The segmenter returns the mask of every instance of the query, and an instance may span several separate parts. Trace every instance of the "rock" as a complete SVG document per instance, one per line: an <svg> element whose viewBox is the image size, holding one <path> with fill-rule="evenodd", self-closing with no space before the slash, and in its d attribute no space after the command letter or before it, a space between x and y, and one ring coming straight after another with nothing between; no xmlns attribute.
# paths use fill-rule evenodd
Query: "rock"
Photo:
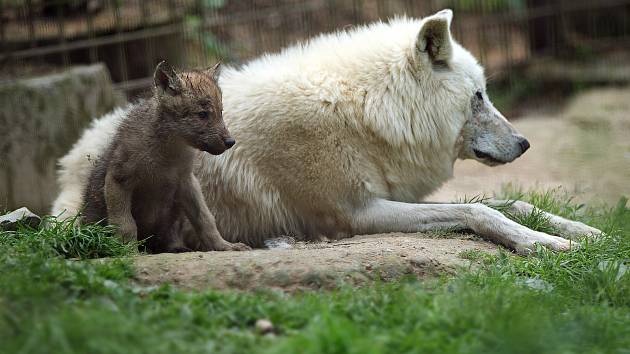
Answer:
<svg viewBox="0 0 630 354"><path fill-rule="evenodd" d="M294 247L296 242L296 241L293 237L287 236L282 236L276 238L268 239L264 241L265 246L269 249L290 249Z"/></svg>
<svg viewBox="0 0 630 354"><path fill-rule="evenodd" d="M518 279L516 283L527 287L534 290L537 290L545 292L549 292L553 290L554 289L553 285L537 277L535 278L526 278Z"/></svg>
<svg viewBox="0 0 630 354"><path fill-rule="evenodd" d="M26 225L33 227L37 227L42 219L39 216L33 213L28 209L25 206L16 210L1 216L0 217L0 230L9 231L13 231L17 229L17 226L20 222Z"/></svg>
<svg viewBox="0 0 630 354"><path fill-rule="evenodd" d="M59 73L26 79L0 81L0 126L2 130L0 141L0 209L6 208L11 210L23 205L28 205L30 209L39 214L47 212L54 197L57 193L55 175L57 159L66 153L92 119L108 112L121 103L113 88L109 73L106 67L100 63L95 65L74 67Z"/></svg>
<svg viewBox="0 0 630 354"><path fill-rule="evenodd" d="M273 324L270 320L266 319L258 319L255 324L256 332L263 335L267 334L272 333L274 332L274 328Z"/></svg>

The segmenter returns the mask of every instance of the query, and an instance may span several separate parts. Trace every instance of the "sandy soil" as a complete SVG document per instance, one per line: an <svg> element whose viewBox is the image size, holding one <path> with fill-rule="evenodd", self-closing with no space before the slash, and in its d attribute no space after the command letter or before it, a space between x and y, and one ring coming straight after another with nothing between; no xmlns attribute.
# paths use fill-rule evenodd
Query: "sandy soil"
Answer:
<svg viewBox="0 0 630 354"><path fill-rule="evenodd" d="M412 234L393 233L385 235L365 235L339 241L322 243L297 243L290 249L269 249L244 252L199 252L180 254L162 254L136 257L136 281L142 285L153 285L167 282L182 288L195 289L209 288L250 290L264 288L274 288L292 291L298 289L333 288L342 281L359 284L375 279L390 280L406 275L421 277L430 277L446 273L453 273L460 267L469 266L473 264L464 258L462 252L473 250L495 253L497 247L472 235L452 234L445 238L432 238L420 233Z"/></svg>
<svg viewBox="0 0 630 354"><path fill-rule="evenodd" d="M257 250L249 252L217 252L139 256L136 260L137 281L145 286L168 282L183 288L251 289L262 288L280 288L286 290L333 287L342 280L359 283L378 278L388 280L408 274L424 277L453 272L471 263L460 256L466 250L496 251L498 247L470 235L452 234L439 236L423 234L397 234L358 236L350 239L329 243L296 244L290 249ZM452 201L459 197L498 191L505 182L528 187L562 187L586 201L599 200L614 202L621 194L630 195L630 89L595 90L577 97L557 116L529 116L516 121L517 128L531 140L532 148L525 155L513 163L502 167L490 168L471 161L458 163L454 180L448 183L430 199L440 201Z"/></svg>

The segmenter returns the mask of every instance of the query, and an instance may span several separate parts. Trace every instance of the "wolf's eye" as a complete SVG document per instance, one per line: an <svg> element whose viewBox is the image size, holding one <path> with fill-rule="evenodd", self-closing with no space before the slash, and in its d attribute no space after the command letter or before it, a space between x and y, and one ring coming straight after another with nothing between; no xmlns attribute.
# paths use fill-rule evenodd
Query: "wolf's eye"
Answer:
<svg viewBox="0 0 630 354"><path fill-rule="evenodd" d="M209 118L209 112L207 111L200 111L199 113L198 111L198 115L201 119L205 119L204 120Z"/></svg>
<svg viewBox="0 0 630 354"><path fill-rule="evenodd" d="M476 95L477 99L482 100L483 100L483 96L481 92L482 91L478 91L474 94Z"/></svg>

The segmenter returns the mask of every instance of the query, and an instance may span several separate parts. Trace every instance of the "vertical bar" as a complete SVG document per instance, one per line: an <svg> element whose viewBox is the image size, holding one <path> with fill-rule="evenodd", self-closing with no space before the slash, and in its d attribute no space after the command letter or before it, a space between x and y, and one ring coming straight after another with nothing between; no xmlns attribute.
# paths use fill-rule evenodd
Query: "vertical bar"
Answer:
<svg viewBox="0 0 630 354"><path fill-rule="evenodd" d="M512 70L514 58L512 50L512 37L513 25L512 20L508 21L508 17L504 13L502 20L502 35L503 47L505 52L505 56L506 64L503 65L505 71L507 69L507 75L506 75L508 83L511 87L512 81ZM507 11L511 11L509 8Z"/></svg>
<svg viewBox="0 0 630 354"><path fill-rule="evenodd" d="M352 3L353 9L352 7L353 24L356 25L360 22L359 17L360 0L353 0Z"/></svg>
<svg viewBox="0 0 630 354"><path fill-rule="evenodd" d="M95 37L94 22L94 14L92 11L88 11L87 18L87 24L88 38L90 39L94 39ZM98 51L97 46L90 46L88 55L89 55L89 63L93 63L98 61Z"/></svg>
<svg viewBox="0 0 630 354"><path fill-rule="evenodd" d="M389 16L388 5L387 7L388 2L385 1L387 0L377 0L377 14L379 19L384 19L388 17Z"/></svg>
<svg viewBox="0 0 630 354"><path fill-rule="evenodd" d="M251 28L255 38L254 43L254 53L248 53L248 56L257 55L261 53L261 37L259 25L259 20L257 12L258 7L255 0L251 0L250 5L250 14L252 15L253 19Z"/></svg>
<svg viewBox="0 0 630 354"><path fill-rule="evenodd" d="M406 1L405 2L405 14L407 15L411 15L413 12L414 5L414 1L412 0L408 0Z"/></svg>
<svg viewBox="0 0 630 354"><path fill-rule="evenodd" d="M630 4L628 4L624 6L624 10L622 11L623 15L622 26L622 32L623 40L627 40L630 35L630 21L628 21L628 16L630 13Z"/></svg>
<svg viewBox="0 0 630 354"><path fill-rule="evenodd" d="M593 39L598 38L598 27L596 23L596 20L597 10L591 8L589 12L588 10L589 17L588 24L588 30L587 37Z"/></svg>
<svg viewBox="0 0 630 354"><path fill-rule="evenodd" d="M329 29L334 29L339 25L337 21L337 1L335 0L327 0L328 15L329 21Z"/></svg>
<svg viewBox="0 0 630 354"><path fill-rule="evenodd" d="M285 45L284 44L283 37L284 31L282 31L283 26L286 22L285 18L278 14L281 9L281 5L282 5L280 0L273 0L272 5L275 10L274 15L277 16L277 20L281 21L283 23L278 26L271 31L271 38L272 46L273 50L277 50Z"/></svg>
<svg viewBox="0 0 630 354"><path fill-rule="evenodd" d="M454 20L451 25L456 39L459 41L460 41L465 44L467 44L463 41L462 34L462 22L464 21L460 21Z"/></svg>
<svg viewBox="0 0 630 354"><path fill-rule="evenodd" d="M36 47L35 34L35 30L34 23L35 19L34 12L34 7L32 3L32 0L26 0L27 11L28 31L28 36L30 45L30 49Z"/></svg>
<svg viewBox="0 0 630 354"><path fill-rule="evenodd" d="M213 7L210 11L210 17L215 25L216 32L226 31L226 28L228 25L217 7ZM219 52L218 48L223 48L223 46L229 44L219 43L218 41L219 37L215 37L215 47L217 47L212 54L213 56L212 60L214 61L226 59L222 57L224 55L223 51ZM205 31L210 31L210 35L214 35L209 27L205 27L203 30L204 37L208 35ZM204 47L207 54L209 49L205 47L206 44L204 40ZM231 53L231 49L228 51Z"/></svg>
<svg viewBox="0 0 630 354"><path fill-rule="evenodd" d="M63 49L61 52L62 61L64 66L65 67L69 66L69 60L68 51L65 47L66 42L65 29L65 21L64 10L62 0L57 0L57 19L59 42Z"/></svg>
<svg viewBox="0 0 630 354"><path fill-rule="evenodd" d="M569 38L567 38L567 28L566 13L563 5L565 1L559 0L557 3L558 15L557 13L556 20L559 22L555 26L558 32L559 43L563 43L565 47L568 42ZM567 48L560 49L563 50Z"/></svg>
<svg viewBox="0 0 630 354"><path fill-rule="evenodd" d="M534 43L536 35L534 28L536 22L533 17L533 0L526 0L526 14L523 26L525 33L525 38L527 45L527 58L528 60L532 57L535 50L535 46Z"/></svg>
<svg viewBox="0 0 630 354"><path fill-rule="evenodd" d="M227 31L226 27L229 27L225 20L222 13L220 13L218 7L211 7L210 18L212 20L213 26L212 28L208 27L203 28L204 34L204 40L203 44L206 52L209 53L205 39L207 35L206 31L210 32L210 35L214 36L213 35L212 29L216 29L216 32L223 32ZM229 54L233 51L230 49L234 47L229 44L221 43L218 42L219 38L215 36L215 50L212 54L213 56L212 61L226 59L222 57L225 55L224 46L228 46Z"/></svg>
<svg viewBox="0 0 630 354"><path fill-rule="evenodd" d="M168 3L169 23L173 23L171 22L176 19L176 10L177 6L176 5L175 0L168 0Z"/></svg>
<svg viewBox="0 0 630 354"><path fill-rule="evenodd" d="M145 59L145 72L148 78L153 75L153 70L157 63L155 59L155 53L153 45L154 37L144 39ZM141 15L141 24L142 28L148 28L150 24L149 24L148 20L149 16L149 10L147 5L148 1L139 0L140 11Z"/></svg>
<svg viewBox="0 0 630 354"><path fill-rule="evenodd" d="M558 31L558 24L559 10L558 6L560 1L555 1L551 7L551 12L548 16L549 31L550 41L552 45L551 52L552 56L556 57L559 54L560 38Z"/></svg>
<svg viewBox="0 0 630 354"><path fill-rule="evenodd" d="M0 49L3 53L4 54L8 54L8 45L6 45L6 31L4 18L5 17L0 15L0 44L1 48ZM4 1L5 0L0 0L0 14L3 14L5 10Z"/></svg>
<svg viewBox="0 0 630 354"><path fill-rule="evenodd" d="M303 18L305 23L305 33L307 38L312 36L315 34L313 30L313 24L312 13L314 9L308 6L306 2L305 1L302 5Z"/></svg>
<svg viewBox="0 0 630 354"><path fill-rule="evenodd" d="M487 51L486 40L486 31L487 29L486 24L486 20L485 9L483 5L483 2L478 0L479 1L475 1L475 12L481 14L482 20L478 23L482 23L476 31L478 35L478 40L479 52L480 62L486 65L487 54L486 49Z"/></svg>
<svg viewBox="0 0 630 354"><path fill-rule="evenodd" d="M202 57L201 61L203 62L203 66L207 66L209 64L208 55L208 51L205 44L204 39L205 31L208 25L207 22L207 9L203 0L199 0L195 3L197 3L197 7L199 12L200 19L200 23L197 29L197 39L202 50ZM196 65L200 65L197 62Z"/></svg>
<svg viewBox="0 0 630 354"><path fill-rule="evenodd" d="M179 30L176 35L183 37L177 39L181 39L185 36L184 29L184 25L182 21L180 21L180 17L177 11L177 4L176 0L168 0L168 24L171 25L178 23L180 26ZM173 44L176 48L173 54L169 53L164 55L172 56L177 65L182 65L185 57L182 53L184 48L182 48L183 45L181 40L176 40Z"/></svg>
<svg viewBox="0 0 630 354"><path fill-rule="evenodd" d="M123 41L119 41L117 44L117 48L119 60L121 80L123 82L128 82L128 70L127 65L126 54ZM116 29L116 33L119 37L122 32L122 21L120 13L120 2L117 0L112 0L114 8L115 23Z"/></svg>

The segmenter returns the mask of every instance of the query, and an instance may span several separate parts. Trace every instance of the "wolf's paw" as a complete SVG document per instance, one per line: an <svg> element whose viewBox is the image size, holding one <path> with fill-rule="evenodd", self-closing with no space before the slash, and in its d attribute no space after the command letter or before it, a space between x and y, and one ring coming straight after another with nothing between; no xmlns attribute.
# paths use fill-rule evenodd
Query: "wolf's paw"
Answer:
<svg viewBox="0 0 630 354"><path fill-rule="evenodd" d="M573 241L563 238L542 233L538 233L537 237L532 237L528 238L524 241L519 243L515 246L515 250L518 254L525 255L533 254L536 250L536 245L541 245L555 251L567 251L579 248L579 244Z"/></svg>
<svg viewBox="0 0 630 354"><path fill-rule="evenodd" d="M193 252L193 250L187 247L183 246L178 246L180 247L174 247L167 249L166 253L180 253Z"/></svg>
<svg viewBox="0 0 630 354"><path fill-rule="evenodd" d="M576 239L584 236L591 237L598 237L602 235L602 231L577 221L566 220L560 224L554 225L559 232L562 237L570 239Z"/></svg>

